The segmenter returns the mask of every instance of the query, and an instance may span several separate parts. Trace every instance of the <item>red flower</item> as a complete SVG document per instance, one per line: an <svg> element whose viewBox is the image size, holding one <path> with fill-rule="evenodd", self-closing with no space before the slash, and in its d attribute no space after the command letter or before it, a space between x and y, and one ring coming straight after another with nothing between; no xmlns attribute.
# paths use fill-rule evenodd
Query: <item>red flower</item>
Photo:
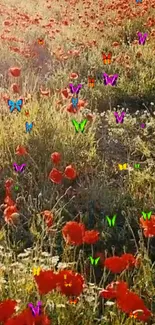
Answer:
<svg viewBox="0 0 155 325"><path fill-rule="evenodd" d="M83 289L84 280L82 276L80 274L76 273L71 270L62 270L64 271L60 271L57 276L57 287L59 291L67 296L78 296L82 293Z"/></svg>
<svg viewBox="0 0 155 325"><path fill-rule="evenodd" d="M117 306L125 313L129 314L137 310L136 317L138 320L146 321L150 318L151 314L151 312L146 308L142 299L136 294L127 290L124 294L120 295L117 299Z"/></svg>
<svg viewBox="0 0 155 325"><path fill-rule="evenodd" d="M9 300L4 300L4 301L0 303L0 322L6 322L7 319L10 318L15 311L15 307L17 306L17 302L15 300L7 299Z"/></svg>
<svg viewBox="0 0 155 325"><path fill-rule="evenodd" d="M19 93L20 92L20 88L18 84L14 83L11 85L11 90L15 93Z"/></svg>
<svg viewBox="0 0 155 325"><path fill-rule="evenodd" d="M9 72L13 75L11 76L18 77L19 77L21 72L21 68L17 67L13 67L9 69Z"/></svg>
<svg viewBox="0 0 155 325"><path fill-rule="evenodd" d="M72 180L76 178L76 170L70 165L66 167L65 170L64 175L65 173L65 177Z"/></svg>
<svg viewBox="0 0 155 325"><path fill-rule="evenodd" d="M62 229L63 238L64 238L67 244L76 245L81 245L83 242L83 238L85 231L85 226L84 224L73 221L70 221L66 223L66 224Z"/></svg>
<svg viewBox="0 0 155 325"><path fill-rule="evenodd" d="M106 289L103 289L100 293L101 297L105 298L106 299L113 299L118 297L123 294L125 294L128 289L128 286L126 282L120 281L116 281L118 282L112 282L108 285L107 285Z"/></svg>
<svg viewBox="0 0 155 325"><path fill-rule="evenodd" d="M63 175L62 172L61 172L55 168L53 168L50 173L49 175L49 179L53 182L57 184L60 184L62 181L63 176L61 175Z"/></svg>
<svg viewBox="0 0 155 325"><path fill-rule="evenodd" d="M4 324L7 325L48 325L52 324L48 317L43 313L40 314L42 315L36 315L35 317L33 316L31 311L30 308L26 308L26 309L21 312L21 313L10 319Z"/></svg>
<svg viewBox="0 0 155 325"><path fill-rule="evenodd" d="M46 294L54 289L56 289L56 286L57 276L54 272L50 270L45 270L47 271L40 271L40 273L39 275L35 275L34 277L37 284L38 288L40 294Z"/></svg>
<svg viewBox="0 0 155 325"><path fill-rule="evenodd" d="M55 152L51 154L51 159L53 163L57 164L61 161L61 157L60 153L56 152Z"/></svg>
<svg viewBox="0 0 155 325"><path fill-rule="evenodd" d="M71 73L70 75L70 79L76 79L80 76L76 73Z"/></svg>
<svg viewBox="0 0 155 325"><path fill-rule="evenodd" d="M42 212L41 211L41 216L42 214L45 221L45 223L46 223L48 228L50 228L52 226L53 222L53 213L50 212L52 211L46 210Z"/></svg>
<svg viewBox="0 0 155 325"><path fill-rule="evenodd" d="M99 239L99 232L95 230L88 230L87 232L86 230L83 238L84 243L91 244L92 244L96 243Z"/></svg>
<svg viewBox="0 0 155 325"><path fill-rule="evenodd" d="M105 264L104 262L105 267L109 269L112 273L119 273L126 269L126 261L124 261L121 257L113 256L114 257L110 257L105 259Z"/></svg>
<svg viewBox="0 0 155 325"><path fill-rule="evenodd" d="M18 215L17 213L18 211L16 207L16 205L12 205L14 206L8 206L4 211L4 218L6 223L12 223L17 220Z"/></svg>
<svg viewBox="0 0 155 325"><path fill-rule="evenodd" d="M10 178L6 180L5 183L5 188L6 190L10 190L10 189L13 184L13 179Z"/></svg>
<svg viewBox="0 0 155 325"><path fill-rule="evenodd" d="M142 216L140 219L140 223L143 229L144 229L144 233L145 237L151 237L155 236L155 215L152 215L150 220L146 219L145 221Z"/></svg>
<svg viewBox="0 0 155 325"><path fill-rule="evenodd" d="M132 254L126 254L128 253L124 254L120 257L126 262L126 268L128 268L133 267L138 265L138 261L137 260Z"/></svg>
<svg viewBox="0 0 155 325"><path fill-rule="evenodd" d="M15 155L16 154L20 156L27 154L27 151L24 146L22 146L18 145L16 149Z"/></svg>

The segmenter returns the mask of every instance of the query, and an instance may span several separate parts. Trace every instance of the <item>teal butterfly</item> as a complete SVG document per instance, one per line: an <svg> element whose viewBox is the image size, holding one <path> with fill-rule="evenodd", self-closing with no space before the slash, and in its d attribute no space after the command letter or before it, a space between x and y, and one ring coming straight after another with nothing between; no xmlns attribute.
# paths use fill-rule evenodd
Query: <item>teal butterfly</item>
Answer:
<svg viewBox="0 0 155 325"><path fill-rule="evenodd" d="M74 126L77 133L79 132L79 130L83 133L85 128L86 122L87 124L87 119L85 119L80 123L79 123L75 120L73 118L72 122L73 126Z"/></svg>
<svg viewBox="0 0 155 325"><path fill-rule="evenodd" d="M89 256L89 258L91 262L92 266L93 264L96 265L97 265L100 258L101 257L99 257L95 259L94 260L92 256Z"/></svg>
<svg viewBox="0 0 155 325"><path fill-rule="evenodd" d="M143 218L145 221L146 219L150 220L152 213L152 211L151 211L147 213L146 214L143 210L142 212Z"/></svg>
<svg viewBox="0 0 155 325"><path fill-rule="evenodd" d="M115 226L116 218L118 216L114 215L111 220L108 215L107 217L106 215L107 222L108 220L108 224L111 228L113 226L114 227Z"/></svg>

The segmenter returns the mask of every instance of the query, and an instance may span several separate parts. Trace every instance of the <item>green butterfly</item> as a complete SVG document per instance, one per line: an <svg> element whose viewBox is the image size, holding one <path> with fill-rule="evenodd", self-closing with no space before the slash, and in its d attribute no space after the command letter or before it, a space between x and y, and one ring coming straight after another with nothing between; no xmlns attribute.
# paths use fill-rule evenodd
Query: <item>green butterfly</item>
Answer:
<svg viewBox="0 0 155 325"><path fill-rule="evenodd" d="M93 264L96 265L97 265L100 258L101 257L99 257L95 259L94 260L92 256L89 256L92 266Z"/></svg>
<svg viewBox="0 0 155 325"><path fill-rule="evenodd" d="M108 215L107 217L106 215L107 222L108 220L108 225L111 227L115 225L116 219L116 215L114 215L111 220Z"/></svg>
<svg viewBox="0 0 155 325"><path fill-rule="evenodd" d="M142 212L143 218L145 221L148 217L148 220L150 220L152 213L152 211L151 211L147 213L146 214L143 210Z"/></svg>
<svg viewBox="0 0 155 325"><path fill-rule="evenodd" d="M79 129L80 129L83 134L85 127L85 126L87 122L87 119L85 119L80 123L79 123L75 120L73 118L72 122L73 126L74 126L77 133L78 133Z"/></svg>
<svg viewBox="0 0 155 325"><path fill-rule="evenodd" d="M134 164L135 169L136 168L140 168L140 164Z"/></svg>

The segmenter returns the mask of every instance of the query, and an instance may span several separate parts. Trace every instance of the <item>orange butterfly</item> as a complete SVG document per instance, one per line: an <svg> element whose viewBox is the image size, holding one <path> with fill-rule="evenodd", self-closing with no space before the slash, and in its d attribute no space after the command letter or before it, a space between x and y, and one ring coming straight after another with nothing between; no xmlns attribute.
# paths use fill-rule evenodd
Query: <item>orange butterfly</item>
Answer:
<svg viewBox="0 0 155 325"><path fill-rule="evenodd" d="M38 44L40 45L44 45L44 39L38 39Z"/></svg>
<svg viewBox="0 0 155 325"><path fill-rule="evenodd" d="M112 53L107 54L109 55L104 55L106 54L102 52L103 63L106 64L110 64L111 62Z"/></svg>
<svg viewBox="0 0 155 325"><path fill-rule="evenodd" d="M70 299L69 302L70 304L74 304L75 305L78 301L78 299L73 299L75 300Z"/></svg>
<svg viewBox="0 0 155 325"><path fill-rule="evenodd" d="M91 77L88 77L88 86L93 88L95 83L95 79Z"/></svg>

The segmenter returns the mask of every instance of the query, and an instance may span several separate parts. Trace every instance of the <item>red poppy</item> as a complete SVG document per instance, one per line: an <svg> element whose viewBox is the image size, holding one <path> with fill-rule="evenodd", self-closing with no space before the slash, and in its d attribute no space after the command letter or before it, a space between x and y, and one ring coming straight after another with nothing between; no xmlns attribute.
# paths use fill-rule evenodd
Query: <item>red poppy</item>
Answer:
<svg viewBox="0 0 155 325"><path fill-rule="evenodd" d="M10 72L12 76L17 77L19 77L21 73L21 68L17 67L13 67L9 69L9 73Z"/></svg>
<svg viewBox="0 0 155 325"><path fill-rule="evenodd" d="M51 159L53 163L57 164L61 161L61 157L60 153L56 152L55 152L51 154Z"/></svg>
<svg viewBox="0 0 155 325"><path fill-rule="evenodd" d="M81 245L83 242L83 238L85 231L85 226L84 224L73 221L70 221L66 223L66 224L62 229L62 231L63 237L67 244L76 245Z"/></svg>
<svg viewBox="0 0 155 325"><path fill-rule="evenodd" d="M99 239L99 232L95 230L88 230L87 232L86 230L83 238L84 243L88 244L92 244L96 243Z"/></svg>
<svg viewBox="0 0 155 325"><path fill-rule="evenodd" d="M151 237L155 236L155 215L151 215L151 219L150 220L146 219L145 221L143 217L140 218L140 223L143 229L144 229L144 233L145 237Z"/></svg>
<svg viewBox="0 0 155 325"><path fill-rule="evenodd" d="M66 295L67 296L78 296L82 293L83 289L84 281L83 277L79 274L74 272L71 270L63 270L59 272L57 276L57 288L61 293Z"/></svg>
<svg viewBox="0 0 155 325"><path fill-rule="evenodd" d="M135 293L131 292L129 290L124 293L117 298L117 304L118 308L122 310L125 313L129 314L132 312L137 311L136 318L139 320L143 321L147 321L151 316L151 312L146 308L142 299ZM140 311L142 312L138 312L138 310Z"/></svg>
<svg viewBox="0 0 155 325"><path fill-rule="evenodd" d="M139 263L137 259L131 254L125 253L127 254L123 254L121 257L126 263L126 268L135 267L133 266L138 266Z"/></svg>
<svg viewBox="0 0 155 325"><path fill-rule="evenodd" d="M76 178L76 170L70 165L66 167L65 170L64 174L66 178L67 178L72 180Z"/></svg>
<svg viewBox="0 0 155 325"><path fill-rule="evenodd" d="M45 271L40 271L40 273L39 275L35 275L34 278L37 284L38 288L40 294L46 294L51 291L55 289L56 289L57 278L57 274L56 274L51 270L47 270Z"/></svg>
<svg viewBox="0 0 155 325"><path fill-rule="evenodd" d="M80 76L76 73L71 73L70 75L70 79L76 79Z"/></svg>
<svg viewBox="0 0 155 325"><path fill-rule="evenodd" d="M11 186L12 186L14 181L12 181L14 180L10 178L6 180L5 183L5 188L6 190L10 190Z"/></svg>
<svg viewBox="0 0 155 325"><path fill-rule="evenodd" d="M18 215L17 214L18 211L16 205L11 205L13 206L9 206L5 209L3 215L4 213L4 216L5 222L9 224L10 223L12 223L17 220Z"/></svg>
<svg viewBox="0 0 155 325"><path fill-rule="evenodd" d="M111 282L108 286L107 284L106 289L103 289L100 293L101 297L105 298L106 299L113 299L118 297L123 294L125 294L128 289L128 286L126 282L122 281L118 281L114 282Z"/></svg>
<svg viewBox="0 0 155 325"><path fill-rule="evenodd" d="M42 212L41 211L41 216L42 214L45 221L45 223L46 223L48 228L50 228L53 224L53 213L51 211L47 210L46 210Z"/></svg>
<svg viewBox="0 0 155 325"><path fill-rule="evenodd" d="M55 168L53 168L50 173L48 177L51 181L57 184L60 184L62 181L63 176L62 172L61 172Z"/></svg>
<svg viewBox="0 0 155 325"><path fill-rule="evenodd" d="M11 85L11 90L15 93L19 93L20 92L20 88L18 84L14 83Z"/></svg>
<svg viewBox="0 0 155 325"><path fill-rule="evenodd" d="M0 303L0 322L6 322L7 319L10 318L15 311L15 307L17 306L17 302L15 300L7 299L9 300L5 300Z"/></svg>
<svg viewBox="0 0 155 325"><path fill-rule="evenodd" d="M16 149L15 155L16 154L20 156L27 154L27 151L25 147L23 146L18 145Z"/></svg>
<svg viewBox="0 0 155 325"><path fill-rule="evenodd" d="M17 315L12 318L11 318L4 324L7 325L50 325L51 323L51 321L42 311L41 315L37 315L34 317L30 308L26 308L26 309L21 312L21 313Z"/></svg>
<svg viewBox="0 0 155 325"><path fill-rule="evenodd" d="M61 93L62 97L66 98L67 99L70 95L70 90L68 88L64 88L66 89L61 90Z"/></svg>
<svg viewBox="0 0 155 325"><path fill-rule="evenodd" d="M115 256L107 258L106 258L104 263L105 267L109 269L112 273L119 273L126 269L126 261L124 261L121 257Z"/></svg>

